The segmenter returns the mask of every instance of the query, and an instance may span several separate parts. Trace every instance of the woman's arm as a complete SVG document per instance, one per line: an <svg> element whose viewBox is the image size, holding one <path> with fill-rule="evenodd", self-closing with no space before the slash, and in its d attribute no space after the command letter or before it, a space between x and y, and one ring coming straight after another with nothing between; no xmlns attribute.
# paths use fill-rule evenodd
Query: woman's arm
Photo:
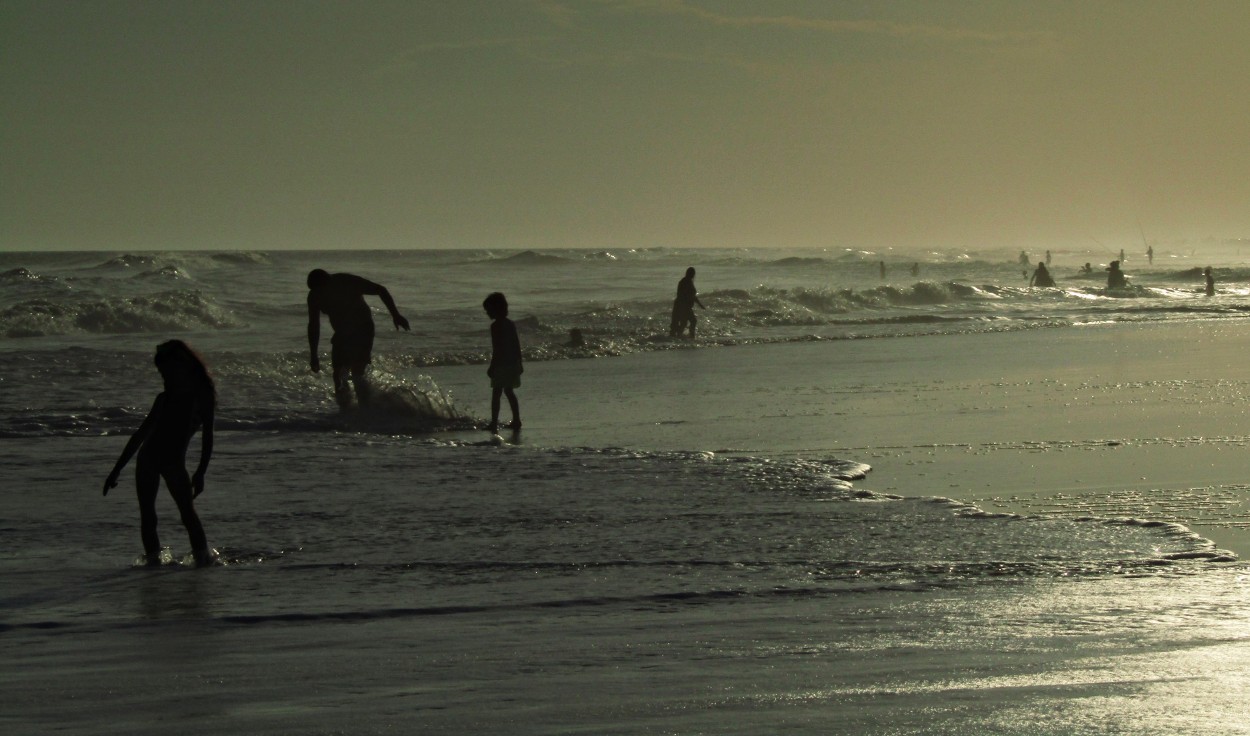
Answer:
<svg viewBox="0 0 1250 736"><path fill-rule="evenodd" d="M127 443L113 469L104 483L103 495L107 495L109 490L117 486L119 477L121 472L129 461L142 445L151 432L157 417L163 406L164 393L158 395L152 407L140 426L131 437Z"/></svg>
<svg viewBox="0 0 1250 736"><path fill-rule="evenodd" d="M202 438L200 459L198 467L192 477L193 498L199 495L204 491L205 483L205 476L212 453L214 438L214 432L213 428L214 422L213 410L209 408L204 413L201 431Z"/></svg>

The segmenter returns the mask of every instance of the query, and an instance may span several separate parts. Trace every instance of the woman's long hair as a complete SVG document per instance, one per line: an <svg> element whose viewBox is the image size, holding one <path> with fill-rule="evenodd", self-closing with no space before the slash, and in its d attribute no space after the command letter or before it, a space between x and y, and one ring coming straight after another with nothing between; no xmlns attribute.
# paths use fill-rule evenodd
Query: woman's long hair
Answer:
<svg viewBox="0 0 1250 736"><path fill-rule="evenodd" d="M197 393L201 394L211 409L216 409L217 395L215 383L202 357L193 349L183 341L176 339L171 339L157 346L154 362L158 367L168 360L181 357L192 369L192 375L197 384Z"/></svg>

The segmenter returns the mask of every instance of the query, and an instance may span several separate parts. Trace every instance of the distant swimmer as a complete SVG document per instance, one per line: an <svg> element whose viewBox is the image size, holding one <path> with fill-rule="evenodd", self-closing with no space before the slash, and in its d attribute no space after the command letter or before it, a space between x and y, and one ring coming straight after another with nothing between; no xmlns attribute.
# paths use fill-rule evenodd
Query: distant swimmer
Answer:
<svg viewBox="0 0 1250 736"><path fill-rule="evenodd" d="M912 276L919 276L920 272L920 267L918 262L913 264L910 271Z"/></svg>
<svg viewBox="0 0 1250 736"><path fill-rule="evenodd" d="M676 297L673 303L670 327L670 336L674 338L679 337L683 329L688 329L689 338L693 339L696 335L697 318L693 310L695 303L702 309L707 309L698 298L696 288L694 284L695 271L694 267L689 267L678 284Z"/></svg>
<svg viewBox="0 0 1250 736"><path fill-rule="evenodd" d="M1205 285L1205 294L1208 296L1214 296L1215 292L1215 280L1213 275L1212 268L1208 266L1204 269Z"/></svg>
<svg viewBox="0 0 1250 736"><path fill-rule="evenodd" d="M1055 283L1047 268L1045 263L1039 261L1036 269L1029 283L1030 286L1045 287L1054 287Z"/></svg>
<svg viewBox="0 0 1250 736"><path fill-rule="evenodd" d="M1154 251L1152 246L1148 246L1146 254L1148 259L1148 264L1153 264Z"/></svg>
<svg viewBox="0 0 1250 736"><path fill-rule="evenodd" d="M178 508L198 566L211 564L213 556L192 501L205 490L205 475L213 450L213 422L217 399L215 385L202 359L181 340L171 340L158 345L153 361L163 378L164 390L158 394L147 416L125 446L113 469L104 483L104 495L117 486L120 474L131 458L138 453L135 477L141 516L141 535L148 565L160 565L162 549L157 531L156 499L162 477ZM188 476L184 459L190 442L197 430L201 433L201 450L199 463L193 475Z"/></svg>
<svg viewBox="0 0 1250 736"><path fill-rule="evenodd" d="M881 279L884 280L886 279L887 270L885 262L881 261L879 264L879 274Z"/></svg>
<svg viewBox="0 0 1250 736"><path fill-rule="evenodd" d="M1045 263L1048 267L1052 261L1052 256L1050 250L1045 250Z"/></svg>
<svg viewBox="0 0 1250 736"><path fill-rule="evenodd" d="M1092 266L1090 262L1087 262L1081 267L1080 272L1082 274L1092 274L1093 270Z"/></svg>
<svg viewBox="0 0 1250 736"><path fill-rule="evenodd" d="M1018 263L1023 266L1027 266L1031 264L1031 260L1027 252L1022 250L1018 257Z"/></svg>
<svg viewBox="0 0 1250 736"><path fill-rule="evenodd" d="M389 312L396 329L410 330L409 323L399 312L388 290L379 284L349 273L330 274L321 269L315 269L308 274L308 338L310 350L310 367L313 372L321 371L318 350L321 313L327 314L333 331L331 357L335 397L341 408L350 407L352 391L348 384L349 373L359 405L367 405L369 401L369 388L365 371L370 362L375 332L371 311L363 297L367 295L378 295Z"/></svg>
<svg viewBox="0 0 1250 736"><path fill-rule="evenodd" d="M1108 272L1107 288L1111 289L1118 288L1127 288L1127 280L1120 268L1120 261L1116 260L1111 262L1107 270Z"/></svg>
<svg viewBox="0 0 1250 736"><path fill-rule="evenodd" d="M519 404L514 389L519 388L523 371L522 353L515 323L508 318L509 307L506 298L501 292L494 292L487 296L483 303L484 310L491 319L491 339L492 353L487 373L492 386L490 432L497 432L501 401L501 395L506 395L512 414L512 422L506 427L518 432L522 425L519 413Z"/></svg>

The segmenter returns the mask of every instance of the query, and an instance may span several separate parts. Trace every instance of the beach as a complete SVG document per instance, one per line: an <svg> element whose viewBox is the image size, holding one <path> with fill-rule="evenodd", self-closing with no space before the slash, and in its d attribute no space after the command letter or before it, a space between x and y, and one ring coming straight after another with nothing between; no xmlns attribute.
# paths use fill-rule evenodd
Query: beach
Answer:
<svg viewBox="0 0 1250 736"><path fill-rule="evenodd" d="M93 597L130 599L118 630L92 622L90 609L67 620L6 629L5 717L18 733L160 733L174 727L201 733L764 733L779 729L826 733L1244 733L1249 580L1240 564L1211 561L1194 568L1079 576L1073 581L1028 578L972 589L953 581L937 588L906 581L836 595L691 590L681 584L644 599L592 593L598 574L580 582L581 595L521 593L500 579L495 602L427 599L397 583L391 603L347 605L341 591L309 590L279 606L259 587L248 604L211 570L137 576L124 570L94 582ZM973 337L799 344L768 350L746 346L530 365L523 390L527 426L516 445L489 446L473 465L487 477L471 486L506 494L534 491L534 481L508 479L511 458L543 447L588 446L856 459L874 467L856 486L906 496L945 496L997 511L1125 516L1169 517L1186 523L1231 550L1245 549L1243 493L1218 504L1218 489L1236 489L1245 385L1227 377L1246 341L1227 329L1144 325L1125 330L1043 330ZM485 394L480 367L435 369L434 379L470 407ZM356 460L419 467L434 448L413 439ZM311 435L292 441L348 463L358 443ZM593 465L584 472L585 493L613 478ZM316 507L315 493L357 493L350 487L305 491L298 503ZM484 444L484 435L451 432L453 442ZM685 495L663 502L675 515L693 501ZM809 376L807 384L786 386L788 377ZM1127 422L1107 418L1123 405Z"/></svg>
<svg viewBox="0 0 1250 736"><path fill-rule="evenodd" d="M0 736L1190 736L1250 736L1250 147L1249 2L815 2L811 0L554 0L419 2L89 2L6 0L0 4L0 182Z"/></svg>
<svg viewBox="0 0 1250 736"><path fill-rule="evenodd" d="M1250 438L1250 373L1244 366L1250 339L1244 325L1213 322L1184 324L1096 325L1074 330L1041 329L993 335L947 336L689 351L614 359L609 364L581 361L545 364L526 378L527 412L543 416L525 436L556 445L624 446L651 449L712 449L750 454L834 455L867 463L874 468L862 485L892 494L950 496L996 511L1052 514L1059 505L1068 513L1177 520L1243 557L1250 557L1249 516L1244 449ZM485 403L480 368L455 367L432 370L436 380L468 406ZM604 384L588 397L560 390L571 381L596 382L587 373L600 375Z"/></svg>
<svg viewBox="0 0 1250 736"><path fill-rule="evenodd" d="M1244 734L1249 592L1245 458L1249 335L1237 309L1165 319L1050 319L1014 325L914 333L912 319L891 336L809 335L752 326L763 288L706 295L708 336L687 342L637 332L650 305L585 309L581 291L517 312L528 357L519 394L525 429L495 437L484 431L490 396L483 358L466 350L486 338L477 304L431 315L397 297L414 322L413 334L379 332L374 371L380 405L339 415L325 377L307 372L298 278L312 258L252 257L169 266L161 257L128 260L185 286L139 301L130 291L169 288L149 277L101 278L85 256L58 278L19 273L25 288L79 290L92 326L6 340L0 469L13 492L3 499L0 724L10 733L122 734L649 733L1100 734ZM222 565L141 567L138 522L130 479L103 499L99 485L160 384L151 367L151 344L171 331L166 303L187 305L183 330L215 369L222 407L207 492L195 502ZM561 352L562 323L610 313L615 332L580 353ZM180 559L188 547L170 498L161 494L161 541ZM442 266L483 287L498 277L486 265ZM111 327L126 309L152 322L134 334ZM568 284L598 273L602 260L569 270ZM874 334L886 323L875 311L852 328ZM38 310L27 301L6 312L11 321ZM294 285L259 289L276 270Z"/></svg>

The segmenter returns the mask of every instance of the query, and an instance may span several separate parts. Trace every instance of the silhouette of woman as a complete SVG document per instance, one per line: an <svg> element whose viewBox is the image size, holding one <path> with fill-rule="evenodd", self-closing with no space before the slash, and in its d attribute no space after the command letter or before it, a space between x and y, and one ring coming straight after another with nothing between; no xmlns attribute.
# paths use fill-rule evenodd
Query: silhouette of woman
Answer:
<svg viewBox="0 0 1250 736"><path fill-rule="evenodd" d="M181 340L170 340L157 346L154 362L164 381L164 391L158 394L149 413L124 448L115 466L104 483L104 495L117 486L119 475L132 456L138 453L135 476L141 517L141 533L148 565L158 565L161 561L161 547L157 530L155 503L162 477L178 507L182 522L188 533L197 565L211 564L213 558L206 541L205 533L193 505L193 498L203 492L205 475L213 448L213 421L216 404L216 388L203 360ZM189 477L185 465L185 455L192 437L201 430L202 443L199 464L194 474Z"/></svg>

